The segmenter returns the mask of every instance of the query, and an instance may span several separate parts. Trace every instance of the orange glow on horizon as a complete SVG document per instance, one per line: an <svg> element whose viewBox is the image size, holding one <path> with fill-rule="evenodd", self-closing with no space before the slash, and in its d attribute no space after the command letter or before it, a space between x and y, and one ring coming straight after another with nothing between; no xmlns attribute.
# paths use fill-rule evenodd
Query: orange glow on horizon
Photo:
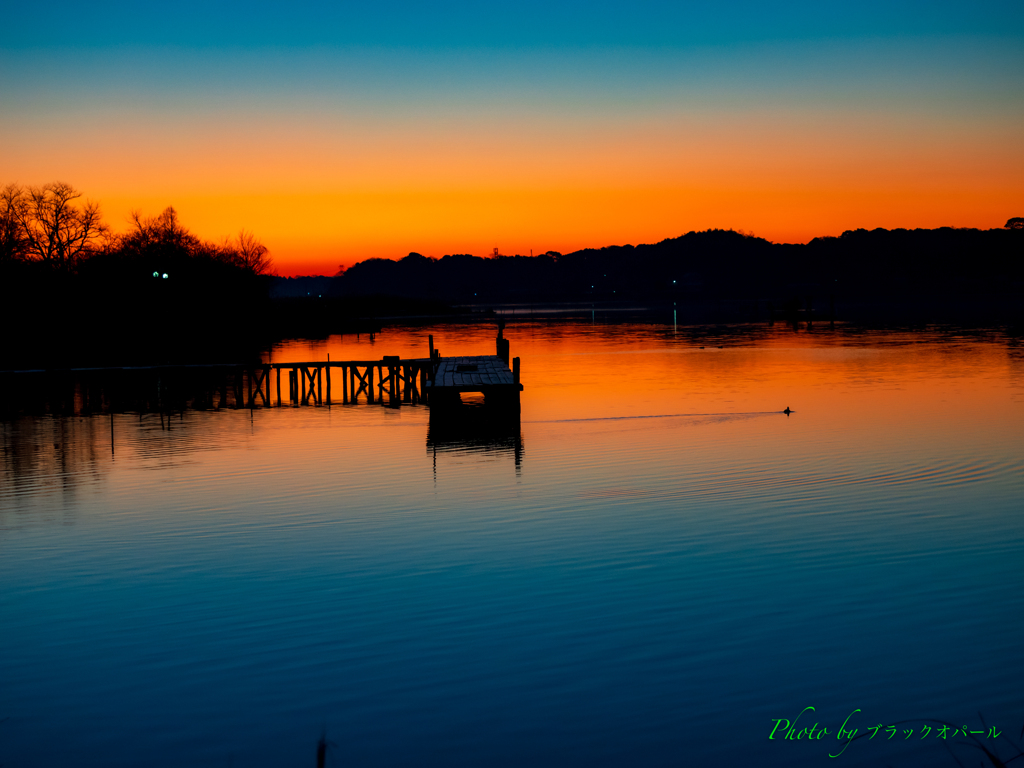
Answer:
<svg viewBox="0 0 1024 768"><path fill-rule="evenodd" d="M152 214L173 203L185 225L204 238L218 241L244 228L254 232L270 247L277 272L283 276L329 274L367 258L400 258L412 251L435 257L453 253L490 254L496 246L502 254L538 255L552 249L565 254L582 248L658 242L697 229L740 229L775 242L804 243L817 236L838 235L847 229L866 228L1000 227L1015 212L1005 204L1006 193L935 192L926 196L849 190L773 190L642 189L636 190L557 190L438 193L225 196L181 197L177 200L144 207L127 200L104 200L104 214L115 227L135 207ZM295 221L309 222L297 229Z"/></svg>
<svg viewBox="0 0 1024 768"><path fill-rule="evenodd" d="M243 115L129 117L113 123L106 115L83 121L75 135L58 137L34 125L0 132L20 152L5 163L6 181L39 184L64 179L100 203L115 232L125 229L132 209L152 216L172 204L186 227L213 242L249 229L268 246L279 275L330 274L368 257L399 258L412 251L438 257L449 253L524 254L653 242L708 228L739 229L776 242L800 242L857 228L998 227L1024 211L1024 154L1019 150L1018 129L1004 120L966 117L941 121L928 114L894 116L870 111L821 113L753 108L705 115L671 112L592 120L570 115L506 121L435 117L418 121L273 118L249 124Z"/></svg>

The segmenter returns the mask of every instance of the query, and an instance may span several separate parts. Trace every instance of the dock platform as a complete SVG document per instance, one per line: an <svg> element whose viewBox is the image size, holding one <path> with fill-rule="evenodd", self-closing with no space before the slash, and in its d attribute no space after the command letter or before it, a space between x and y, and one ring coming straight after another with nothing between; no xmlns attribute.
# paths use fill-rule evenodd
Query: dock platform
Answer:
<svg viewBox="0 0 1024 768"><path fill-rule="evenodd" d="M512 370L503 358L496 355L482 356L441 358L437 360L435 373L425 382L425 392L428 402L433 406L459 403L461 393L482 393L486 403L494 403L519 406L519 393L524 389L519 380L519 358L514 359Z"/></svg>
<svg viewBox="0 0 1024 768"><path fill-rule="evenodd" d="M440 361L432 380L427 382L427 390L437 392L443 390L458 392L482 392L491 388L510 388L521 392L523 388L503 359L495 355L491 356L457 357L445 358Z"/></svg>

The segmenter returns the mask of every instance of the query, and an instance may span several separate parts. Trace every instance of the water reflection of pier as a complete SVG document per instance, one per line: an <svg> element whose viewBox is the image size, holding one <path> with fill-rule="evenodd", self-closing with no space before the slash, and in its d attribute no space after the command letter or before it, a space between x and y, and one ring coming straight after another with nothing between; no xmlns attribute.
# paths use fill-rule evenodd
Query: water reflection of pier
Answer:
<svg viewBox="0 0 1024 768"><path fill-rule="evenodd" d="M524 451L520 420L518 411L488 408L482 405L469 404L456 409L432 410L426 440L427 451L434 456L436 466L437 453L480 453L513 456L517 474L520 469Z"/></svg>

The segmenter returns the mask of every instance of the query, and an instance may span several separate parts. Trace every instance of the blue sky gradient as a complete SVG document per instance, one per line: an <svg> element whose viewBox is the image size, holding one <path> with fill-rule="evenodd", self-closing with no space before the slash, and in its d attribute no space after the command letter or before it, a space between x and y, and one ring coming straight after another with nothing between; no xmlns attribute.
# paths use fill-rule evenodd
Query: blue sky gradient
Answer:
<svg viewBox="0 0 1024 768"><path fill-rule="evenodd" d="M682 47L773 41L933 35L985 35L1021 37L1024 32L1024 5L1018 2L880 2L678 2L548 2L533 0L511 4L468 2L313 3L291 4L260 2L189 2L159 4L118 1L95 4L63 0L51 3L10 3L6 9L0 48L155 46L173 45L206 48L378 46L421 48L503 48L581 46Z"/></svg>
<svg viewBox="0 0 1024 768"><path fill-rule="evenodd" d="M409 251L489 253L496 244L509 253L654 241L709 227L742 227L777 241L796 242L861 226L995 226L1024 211L1024 4L1018 2L694 3L529 2L512 5L474 3L306 4L191 2L169 6L117 2L92 5L62 1L9 6L0 32L0 184L66 180L101 201L116 230L135 208L150 216L171 203L200 235L215 239L247 227L263 236L286 273L326 271L367 256L401 256Z"/></svg>

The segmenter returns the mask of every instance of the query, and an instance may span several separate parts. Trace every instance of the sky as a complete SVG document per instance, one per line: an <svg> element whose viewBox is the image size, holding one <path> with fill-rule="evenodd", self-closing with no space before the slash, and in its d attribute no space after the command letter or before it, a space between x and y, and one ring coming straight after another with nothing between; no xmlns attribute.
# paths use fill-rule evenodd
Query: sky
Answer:
<svg viewBox="0 0 1024 768"><path fill-rule="evenodd" d="M87 4L60 0L41 6L11 3L0 31L0 184L66 181L99 203L114 231L126 229L131 210L152 216L173 204L186 227L214 242L248 229L268 245L280 275L330 274L367 257L399 258L408 253L526 254L662 240L693 230L730 227L780 242L799 242L860 227L998 227L1024 212L1024 4L1007 2L707 3L666 2L368 3L268 3Z"/></svg>

